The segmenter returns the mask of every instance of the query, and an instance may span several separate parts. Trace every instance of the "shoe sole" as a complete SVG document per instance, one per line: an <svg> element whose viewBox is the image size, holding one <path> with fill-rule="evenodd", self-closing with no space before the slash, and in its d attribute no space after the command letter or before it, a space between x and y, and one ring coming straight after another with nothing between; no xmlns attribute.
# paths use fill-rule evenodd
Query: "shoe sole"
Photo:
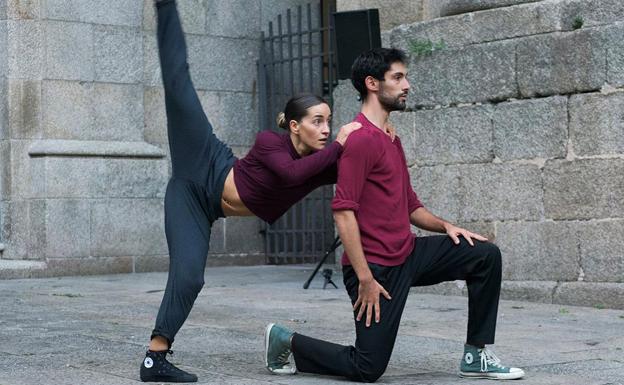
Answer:
<svg viewBox="0 0 624 385"><path fill-rule="evenodd" d="M271 323L266 327L265 332L265 366L269 372L274 373L269 367L268 358L269 338L271 329L275 326L275 323Z"/></svg>
<svg viewBox="0 0 624 385"><path fill-rule="evenodd" d="M523 378L525 374L524 372L520 373L491 373L487 374L479 373L463 372L459 372L459 376L463 378L478 379L502 380L514 380Z"/></svg>

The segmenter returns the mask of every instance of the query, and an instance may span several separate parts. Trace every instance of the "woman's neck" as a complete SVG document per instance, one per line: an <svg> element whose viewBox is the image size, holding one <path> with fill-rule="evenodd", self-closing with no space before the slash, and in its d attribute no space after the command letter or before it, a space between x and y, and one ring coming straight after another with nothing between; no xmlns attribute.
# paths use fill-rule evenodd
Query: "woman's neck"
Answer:
<svg viewBox="0 0 624 385"><path fill-rule="evenodd" d="M290 139L297 153L302 157L309 155L312 151L309 147L302 142L298 136L292 133L290 133Z"/></svg>

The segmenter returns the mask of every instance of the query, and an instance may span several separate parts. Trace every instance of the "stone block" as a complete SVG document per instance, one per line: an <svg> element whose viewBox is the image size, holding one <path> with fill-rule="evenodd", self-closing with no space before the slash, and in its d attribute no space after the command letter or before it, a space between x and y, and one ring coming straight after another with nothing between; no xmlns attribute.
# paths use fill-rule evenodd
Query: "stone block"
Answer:
<svg viewBox="0 0 624 385"><path fill-rule="evenodd" d="M91 254L98 257L107 256L158 255L168 254L164 230L164 212L163 199L127 199L99 200L91 202Z"/></svg>
<svg viewBox="0 0 624 385"><path fill-rule="evenodd" d="M158 159L104 159L102 172L99 176L100 180L98 195L102 197L139 198L164 198L168 177L168 165L166 160Z"/></svg>
<svg viewBox="0 0 624 385"><path fill-rule="evenodd" d="M46 138L63 139L104 140L119 140L136 141L142 139L143 119L143 88L139 85L53 81L45 81L43 87L43 110L44 130ZM68 101L72 101L73 108L68 110L67 105Z"/></svg>
<svg viewBox="0 0 624 385"><path fill-rule="evenodd" d="M340 0L337 5L337 11L341 12L375 8L379 10L380 28L383 32L399 25L417 22L422 20L422 7L420 1L402 0L389 1L373 0L350 1ZM389 46L381 44L385 47Z"/></svg>
<svg viewBox="0 0 624 385"><path fill-rule="evenodd" d="M579 227L575 222L507 222L497 223L497 243L502 252L503 264L503 280L564 281L575 281L579 276Z"/></svg>
<svg viewBox="0 0 624 385"><path fill-rule="evenodd" d="M612 85L620 87L624 85L624 41L620 38L624 32L624 23L621 22L605 28L604 32L605 36L605 41L607 45L607 82ZM619 7L622 7L622 3L620 3Z"/></svg>
<svg viewBox="0 0 624 385"><path fill-rule="evenodd" d="M39 19L41 16L41 0L7 0L5 7L6 13L6 17L12 19Z"/></svg>
<svg viewBox="0 0 624 385"><path fill-rule="evenodd" d="M161 87L144 87L143 101L144 119L144 140L151 144L160 146L168 144L167 131L167 123L164 94L164 89Z"/></svg>
<svg viewBox="0 0 624 385"><path fill-rule="evenodd" d="M8 117L8 98L9 94L8 87L8 80L0 74L0 140L5 140L10 138L9 132Z"/></svg>
<svg viewBox="0 0 624 385"><path fill-rule="evenodd" d="M417 154L418 154L414 127L416 114L405 112L395 112L390 115L390 124L396 129L396 134L399 138L405 155L408 167L415 165L417 161Z"/></svg>
<svg viewBox="0 0 624 385"><path fill-rule="evenodd" d="M456 222L459 220L460 208L460 189L461 183L460 178L460 174L456 166L446 166L440 165L429 167L413 167L409 169L411 178L410 179L411 184L419 199L426 208L434 214L452 222Z"/></svg>
<svg viewBox="0 0 624 385"><path fill-rule="evenodd" d="M196 89L251 92L255 87L257 71L256 62L259 52L260 44L259 40L240 39L191 35L187 35L187 40L190 71ZM224 70L223 63L228 63L228 68L236 68L236 70Z"/></svg>
<svg viewBox="0 0 624 385"><path fill-rule="evenodd" d="M564 161L548 161L544 169L544 204L546 217L554 219L585 219L616 218L624 216L624 199L622 193L624 186L624 159L587 159L586 160Z"/></svg>
<svg viewBox="0 0 624 385"><path fill-rule="evenodd" d="M137 273L150 272L165 272L169 270L169 255L150 255L148 256L138 256L134 257L134 268L133 272Z"/></svg>
<svg viewBox="0 0 624 385"><path fill-rule="evenodd" d="M7 7L6 0L0 0L0 20L6 20L7 16Z"/></svg>
<svg viewBox="0 0 624 385"><path fill-rule="evenodd" d="M537 220L544 217L542 181L541 172L537 166L528 164L480 164L478 165L467 165L459 167L460 188L459 217L462 221L495 220Z"/></svg>
<svg viewBox="0 0 624 385"><path fill-rule="evenodd" d="M562 2L562 21L565 26L572 27L575 18L580 16L583 20L583 27L589 27L596 26L618 22L624 19L624 3L618 0L573 0Z"/></svg>
<svg viewBox="0 0 624 385"><path fill-rule="evenodd" d="M142 140L142 134L144 122L143 99L143 86L137 85L110 84L94 83L93 90L93 103L94 131L88 139L103 140L136 141Z"/></svg>
<svg viewBox="0 0 624 385"><path fill-rule="evenodd" d="M93 110L93 83L45 80L42 86L42 111L43 129L45 137L59 139L87 139L99 132L95 126L95 122ZM73 108L66 108L69 104Z"/></svg>
<svg viewBox="0 0 624 385"><path fill-rule="evenodd" d="M552 303L554 290L558 282L550 281L513 281L503 280L501 287L501 298L507 300L525 301L547 303Z"/></svg>
<svg viewBox="0 0 624 385"><path fill-rule="evenodd" d="M570 124L570 138L575 155L585 156L611 154L624 154L624 93L619 92L611 95L595 94L583 94L571 96L569 104Z"/></svg>
<svg viewBox="0 0 624 385"><path fill-rule="evenodd" d="M75 276L111 274L124 274L133 272L133 258L129 256L122 256L118 257L77 258L63 258L49 259L47 262L47 269L34 273L33 277Z"/></svg>
<svg viewBox="0 0 624 385"><path fill-rule="evenodd" d="M89 24L52 21L48 21L45 28L47 37L46 46L45 76L50 79L76 80L89 81L94 79L94 45L93 26Z"/></svg>
<svg viewBox="0 0 624 385"><path fill-rule="evenodd" d="M225 228L227 219L219 219L212 224L211 230L211 234L209 248L209 254L218 254L225 253L225 241L226 243L225 234Z"/></svg>
<svg viewBox="0 0 624 385"><path fill-rule="evenodd" d="M606 221L593 221L583 222L580 228L579 235L580 242L581 264L583 269L585 281L600 282L615 282L624 283L624 240L621 238L624 233L624 220L610 220Z"/></svg>
<svg viewBox="0 0 624 385"><path fill-rule="evenodd" d="M153 0L143 0L143 15L142 26L143 30L150 31L156 31L157 22L155 8Z"/></svg>
<svg viewBox="0 0 624 385"><path fill-rule="evenodd" d="M472 107L446 108L441 109L417 111L413 113L415 121L415 155L416 163L430 165L443 164L487 162L492 161L492 122L489 107Z"/></svg>
<svg viewBox="0 0 624 385"><path fill-rule="evenodd" d="M18 200L30 198L32 191L32 184L30 162L30 158L28 154L28 149L30 142L26 140L10 140L10 172L11 176L10 180L11 184L11 197Z"/></svg>
<svg viewBox="0 0 624 385"><path fill-rule="evenodd" d="M8 225L8 230L6 230L4 240L9 246L3 253L3 258L9 259L38 260L44 258L45 236L46 238L45 225L45 202L41 200L13 200L7 203L6 217L3 216L4 227Z"/></svg>
<svg viewBox="0 0 624 385"><path fill-rule="evenodd" d="M8 51L7 30L8 32L7 21L2 19L0 14L0 52L4 52L7 53ZM8 75L8 67L7 56L5 53L0 61L0 79ZM0 3L1 5L1 0Z"/></svg>
<svg viewBox="0 0 624 385"><path fill-rule="evenodd" d="M143 84L146 86L162 86L162 79L159 59L157 43L155 32L151 31L144 31L143 36Z"/></svg>
<svg viewBox="0 0 624 385"><path fill-rule="evenodd" d="M9 141L5 140L0 140L0 201L8 200L10 197L11 178L10 157L11 155ZM0 231L0 240L2 237ZM0 217L2 216L0 213ZM1 223L0 226L1 229Z"/></svg>
<svg viewBox="0 0 624 385"><path fill-rule="evenodd" d="M17 79L13 80L8 80L8 126L11 139L32 139L41 137L41 82L37 80L26 80Z"/></svg>
<svg viewBox="0 0 624 385"><path fill-rule="evenodd" d="M94 52L95 80L103 82L126 83L137 83L141 82L143 74L142 73L142 36L138 28L130 28L98 25L94 27Z"/></svg>
<svg viewBox="0 0 624 385"><path fill-rule="evenodd" d="M190 1L178 2L178 10L184 32L188 34L206 34L207 22L206 18L208 7L205 0L188 0ZM223 20L228 20L235 19L236 16L228 17L224 14L222 14L217 17ZM245 9L244 7L239 9ZM239 12L244 14L245 12Z"/></svg>
<svg viewBox="0 0 624 385"><path fill-rule="evenodd" d="M77 200L51 199L46 202L46 212L45 216L46 228L45 234L46 240L46 248L45 254L47 258L59 258L86 257L90 256L90 210L88 200Z"/></svg>
<svg viewBox="0 0 624 385"><path fill-rule="evenodd" d="M48 19L54 20L75 21L86 23L100 24L105 25L115 25L137 27L141 26L142 20L143 4L136 0L115 0L103 2L90 2L79 0L47 0L42 4L45 4L45 11Z"/></svg>
<svg viewBox="0 0 624 385"><path fill-rule="evenodd" d="M258 127L259 121L256 96L252 93L230 92L199 91L199 96L204 110L212 126L216 136L230 146L252 146L255 140L256 134L260 131Z"/></svg>
<svg viewBox="0 0 624 385"><path fill-rule="evenodd" d="M494 8L507 7L527 3L535 2L541 0L453 0L451 1L441 2L439 13L439 16L447 16L470 12L480 11ZM425 0L430 3L439 2L439 0Z"/></svg>
<svg viewBox="0 0 624 385"><path fill-rule="evenodd" d="M460 48L443 50L424 56L412 56L408 69L408 77L412 86L412 95L407 103L416 107L487 101L499 101L518 96L518 92L515 71L515 45L516 41L501 41Z"/></svg>
<svg viewBox="0 0 624 385"><path fill-rule="evenodd" d="M350 80L341 80L333 92L334 106L332 113L332 127L334 134L337 133L340 127L352 121L360 111L361 107L361 103L358 99L358 93L352 85ZM398 115L399 114L392 114L393 118Z"/></svg>
<svg viewBox="0 0 624 385"><path fill-rule="evenodd" d="M36 79L41 79L44 69L44 51L45 53L43 28L41 22L34 20L6 20L7 36L7 56L8 76L13 79L18 78L35 80Z"/></svg>
<svg viewBox="0 0 624 385"><path fill-rule="evenodd" d="M565 158L568 133L567 97L558 96L550 98L511 102L498 104L494 109L493 117L494 131L494 154L503 160L542 158Z"/></svg>
<svg viewBox="0 0 624 385"><path fill-rule="evenodd" d="M618 309L624 309L624 283L602 283L580 282L565 282L560 284L555 293L553 299L553 303L566 304L571 304L579 306L604 307Z"/></svg>
<svg viewBox="0 0 624 385"><path fill-rule="evenodd" d="M462 285L455 282L444 282L434 285L412 287L409 293L420 294L431 294L453 296L462 296L467 294L467 288L459 286Z"/></svg>
<svg viewBox="0 0 624 385"><path fill-rule="evenodd" d="M233 254L241 253L250 254L264 253L264 238L260 232L261 228L261 223L256 217L238 218L231 217L225 220L225 252Z"/></svg>
<svg viewBox="0 0 624 385"><path fill-rule="evenodd" d="M392 45L409 51L410 41L431 41L435 43L443 41L447 47L455 47L546 33L561 30L561 2L537 2L519 7L511 7L499 8L486 11L433 19L425 22L402 25L392 30L390 39Z"/></svg>
<svg viewBox="0 0 624 385"><path fill-rule="evenodd" d="M596 90L600 88L606 80L606 54L604 36L599 30L591 29L582 29L574 32L556 33L530 37L521 39L517 47L517 80L522 97L547 96L556 94L575 93Z"/></svg>
<svg viewBox="0 0 624 385"><path fill-rule="evenodd" d="M257 0L235 0L226 2L215 0L207 0L207 15L206 34L217 36L238 37L245 37L255 39L260 36L261 26L261 20L258 16L260 13L261 1ZM292 14L292 31L297 31L298 25L295 20L297 13L296 8ZM240 12L243 8L246 12ZM308 25L302 25L305 29Z"/></svg>
<svg viewBox="0 0 624 385"><path fill-rule="evenodd" d="M34 173L33 180L39 180L43 181L43 188L36 188L35 195L42 198L94 198L102 195L105 191L103 185L109 182L103 178L104 172L104 159L93 157L38 157L32 159Z"/></svg>

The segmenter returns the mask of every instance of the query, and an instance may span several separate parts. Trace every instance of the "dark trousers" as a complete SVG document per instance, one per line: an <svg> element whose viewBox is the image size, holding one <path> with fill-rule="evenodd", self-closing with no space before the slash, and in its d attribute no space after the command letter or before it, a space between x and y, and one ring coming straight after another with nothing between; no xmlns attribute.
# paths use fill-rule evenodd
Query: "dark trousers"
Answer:
<svg viewBox="0 0 624 385"><path fill-rule="evenodd" d="M190 77L185 40L174 0L157 3L158 30L157 35L166 107L168 136L172 166L172 176L167 187L165 199L165 228L170 258L168 281L152 335L165 337L171 343L188 316L195 300L204 283L204 271L208 251L212 222L224 216L221 207L221 198L225 179L235 160L231 150L215 136L198 98Z"/></svg>
<svg viewBox="0 0 624 385"><path fill-rule="evenodd" d="M449 236L419 237L415 243L415 248L402 265L389 267L369 263L373 276L390 294L393 299L387 300L381 295L380 302L381 315L379 323L372 322L370 327L365 327L365 315L359 322L355 321L356 333L355 346L343 346L296 334L292 340L292 350L298 370L302 372L342 376L354 381L374 382L384 373L393 349L401 318L410 287L433 285L441 282L461 279L466 280L469 294L469 305L467 343L476 346L494 343L501 278L501 256L498 247L491 243L475 241L475 247L470 246L462 237L459 245L454 245ZM359 282L353 269L349 266L344 266L344 284L353 304L357 300Z"/></svg>

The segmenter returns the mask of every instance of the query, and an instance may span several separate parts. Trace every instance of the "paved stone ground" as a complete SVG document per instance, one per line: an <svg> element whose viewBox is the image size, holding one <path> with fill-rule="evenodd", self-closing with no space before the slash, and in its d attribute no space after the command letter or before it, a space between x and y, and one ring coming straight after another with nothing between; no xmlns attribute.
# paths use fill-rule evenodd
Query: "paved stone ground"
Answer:
<svg viewBox="0 0 624 385"><path fill-rule="evenodd" d="M138 369L161 297L166 278L164 273L0 281L0 385L35 384L133 384L138 382ZM198 374L202 384L253 385L286 384L307 385L347 383L340 379L300 374L295 376L281 377L268 374L263 367L263 329L268 322L279 321L302 333L340 343L353 343L354 335L349 302L338 278L339 289L321 290L322 280L318 277L307 292L300 287L311 270L311 266L260 266L211 268L206 271L206 284L189 319L177 337L173 361ZM579 385L624 384L624 311L509 301L502 301L500 308L496 352L506 362L525 368L528 374L519 384ZM396 347L387 372L378 382L389 384L492 384L486 380L461 380L456 374L465 333L467 304L466 298L413 293L408 300Z"/></svg>

